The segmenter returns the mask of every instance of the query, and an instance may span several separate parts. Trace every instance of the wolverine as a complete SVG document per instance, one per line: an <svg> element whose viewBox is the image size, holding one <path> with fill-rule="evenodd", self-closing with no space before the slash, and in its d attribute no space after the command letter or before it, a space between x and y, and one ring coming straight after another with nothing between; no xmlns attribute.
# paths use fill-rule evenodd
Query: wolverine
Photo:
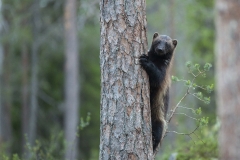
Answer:
<svg viewBox="0 0 240 160"><path fill-rule="evenodd" d="M153 151L155 151L160 142L164 135L167 126L166 117L168 109L169 101L169 89L171 81L170 76L170 70L174 52L177 45L177 39L172 39L168 36L164 35L159 35L158 33L154 33L152 43L147 55L145 54L140 56L139 60L141 67L145 70L149 77L150 89L150 99L151 113L152 129L152 133Z"/></svg>

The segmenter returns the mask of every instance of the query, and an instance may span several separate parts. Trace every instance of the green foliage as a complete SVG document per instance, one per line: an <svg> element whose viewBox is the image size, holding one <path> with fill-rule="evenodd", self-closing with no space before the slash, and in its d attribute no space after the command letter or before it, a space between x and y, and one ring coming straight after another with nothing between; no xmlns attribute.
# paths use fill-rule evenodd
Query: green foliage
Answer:
<svg viewBox="0 0 240 160"><path fill-rule="evenodd" d="M90 111L91 115L90 126L85 128L80 135L80 141L81 159L91 159L91 157L95 157L92 159L98 159L98 155L96 151L99 151L100 135L100 129L99 131L100 125L100 79L99 54L100 50L99 43L100 37L99 28L99 24L92 21L95 19L92 19L86 23L85 26L80 33L80 41L81 45L80 52L80 59L81 63L80 70L82 74L81 79L81 117L85 117ZM89 1L85 1L86 3ZM95 35L91 36L88 35ZM91 153L94 152L94 154Z"/></svg>
<svg viewBox="0 0 240 160"><path fill-rule="evenodd" d="M66 143L64 139L64 135L62 131L60 132L59 132L55 130L52 132L50 140L43 140L45 139L40 140L36 140L34 146L31 146L28 142L25 147L29 151L30 155L29 154L30 160L37 160L35 159L42 160L58 160L63 158L64 157L65 149L65 145ZM4 153L1 153L0 159L3 160L22 160L27 159L23 157L28 157L27 153L24 153L21 159L18 154L13 154L12 156L8 156Z"/></svg>
<svg viewBox="0 0 240 160"><path fill-rule="evenodd" d="M180 81L184 82L184 84L188 87L188 91L187 92L195 97L200 100L207 104L211 103L210 102L210 97L205 97L202 92L203 91L193 92L192 94L192 91L201 89L202 90L208 92L206 93L211 93L213 90L214 85L213 84L209 85L197 85L195 81L201 76L206 77L206 72L208 72L212 66L210 63L206 63L203 67L199 64L194 64L190 61L186 62L186 64L188 71L188 72L193 78L190 80L181 79L175 76L172 76L172 80L176 82Z"/></svg>
<svg viewBox="0 0 240 160"><path fill-rule="evenodd" d="M63 132L57 132L57 134L55 133L57 131L55 131L53 132L52 132L50 140L36 140L34 146L31 146L28 142L26 145L27 150L31 151L30 152L30 156L32 160L36 159L43 160L55 160L62 159L62 158L64 155L65 147L65 143L64 136ZM24 157L26 156L28 155L24 155Z"/></svg>
<svg viewBox="0 0 240 160"><path fill-rule="evenodd" d="M191 141L182 145L176 151L177 155L176 160L217 160L218 158L218 151L217 136L217 132L220 126L217 124L216 124L212 127L202 127L201 133L197 133L200 135L201 139L196 140L193 144ZM207 118L203 118L203 121L207 121L205 122L206 124L208 120Z"/></svg>
<svg viewBox="0 0 240 160"><path fill-rule="evenodd" d="M209 119L209 117L203 117L199 119L198 120L198 124L200 127L205 126L207 126Z"/></svg>
<svg viewBox="0 0 240 160"><path fill-rule="evenodd" d="M201 115L202 111L200 106L198 109L194 110L195 112L194 113L198 115Z"/></svg>
<svg viewBox="0 0 240 160"><path fill-rule="evenodd" d="M190 143L186 143L188 144L186 145L181 146L181 150L180 148L177 152L177 159L175 160L210 160L217 159L218 155L217 148L217 141L213 139L207 138L204 139L204 143L201 141L199 141L195 142L195 145L191 145Z"/></svg>
<svg viewBox="0 0 240 160"><path fill-rule="evenodd" d="M175 76L172 76L172 80L180 82L183 82L187 88L185 93L184 95L177 104L172 110L169 117L169 121L167 122L170 122L174 114L175 115L183 115L190 119L195 121L197 126L194 130L190 131L188 129L187 133L180 133L176 131L167 131L167 133L175 133L179 135L184 135L190 137L196 145L201 145L201 143L205 143L200 139L202 138L197 135L197 130L201 130L202 131L204 126L207 126L209 122L209 118L207 117L201 117L202 112L202 108L201 107L195 108L197 109L183 106L180 106L180 105L184 99L188 96L192 96L205 103L208 104L210 103L210 97L206 97L204 93L202 92L203 91L207 91L210 94L213 89L213 85L206 85L204 86L199 84L195 82L199 77L203 75L206 76L206 72L208 72L211 67L211 64L207 63L202 67L200 64L193 64L192 62L188 61L186 64L187 70L188 68L188 72L192 77L192 79L190 80L181 79ZM180 112L175 113L178 108L187 109L187 110L191 110L195 117L189 116L188 113ZM192 136L196 136L198 141L202 142L196 144L195 140L192 139ZM195 151L195 147L190 145L189 151ZM196 91L197 88L201 89L202 91L198 91Z"/></svg>
<svg viewBox="0 0 240 160"><path fill-rule="evenodd" d="M204 71L209 71L212 66L210 63L206 63L204 66Z"/></svg>
<svg viewBox="0 0 240 160"><path fill-rule="evenodd" d="M195 0L191 0L186 6L186 25L188 26L186 32L187 39L189 44L191 40L192 49L191 54L193 57L192 61L196 61L202 66L203 66L202 70L208 71L209 75L206 79L206 74L202 74L196 81L196 83L201 83L203 82L207 84L214 84L214 73L215 67L210 64L214 64L214 42L215 38L214 15L214 0L203 1ZM206 90L209 94L208 98L213 99L209 102L206 98L206 103L198 103L197 105L202 107L202 112L210 118L210 124L214 124L216 118L215 109L216 111L215 91L213 90L213 86L209 85L211 86ZM199 86L196 90L201 91L203 90ZM208 61L210 63L204 63Z"/></svg>
<svg viewBox="0 0 240 160"><path fill-rule="evenodd" d="M60 132L55 129L53 131L52 129L50 140L46 140L42 139L40 140L36 140L34 146L31 146L28 142L25 147L29 151L30 155L30 160L36 160L34 159L43 160L56 160L63 159L65 153L65 149L66 145L68 142L65 141L63 131L60 131ZM76 138L79 137L79 131L84 129L84 128L90 124L91 116L91 115L92 114L88 113L85 120L82 117L80 123L77 129ZM3 160L22 160L25 158L20 159L19 155L18 154L14 154L11 156L7 156L2 150L0 153L0 159ZM27 157L28 156L26 152L25 154L24 152L23 157ZM26 136L26 141L28 141L28 139Z"/></svg>
<svg viewBox="0 0 240 160"><path fill-rule="evenodd" d="M201 62L201 63L205 61L209 61L213 62L213 58L214 54L213 50L214 46L213 41L214 43L214 32L213 9L214 1L212 0L204 1L200 1L194 0L186 6L187 8L187 19L190 27L188 29L188 35L194 43L193 48L194 54Z"/></svg>
<svg viewBox="0 0 240 160"><path fill-rule="evenodd" d="M52 132L50 128L54 128L55 131L63 130L64 116L64 111L63 107L64 103L64 45L63 22L63 14L64 0L59 0L55 1L49 0L40 0L40 7L39 34L36 38L38 43L38 107L39 105L38 116L37 136L39 149L34 146L36 148L32 152L40 152L47 156L47 151L42 149L55 145L50 145ZM35 9L33 5L36 2L29 0L24 0L20 1L12 0L2 0L1 10L2 14L0 18L2 26L0 41L3 48L7 50L6 64L8 64L8 68L4 66L4 69L7 73L9 87L4 91L9 97L11 112L11 118L13 133L12 141L5 150L9 150L10 153L17 153L22 156L22 131L21 124L22 90L22 80L26 78L27 88L29 92L30 88L31 53L33 38L33 20L32 16ZM81 158L88 159L93 151L95 156L99 149L100 121L100 80L99 57L99 42L100 38L98 16L98 3L90 3L86 0L81 1L77 0L78 6L78 29L80 64L80 82L79 80L81 90L80 101L80 110L79 114L81 114L79 129L80 145ZM23 78L22 67L25 62L28 68L27 72L27 76ZM23 52L27 54L26 63L22 58ZM63 159L55 157L55 151L50 151L56 159ZM28 92L27 101L28 101L31 94ZM29 103L26 107L30 107Z"/></svg>
<svg viewBox="0 0 240 160"><path fill-rule="evenodd" d="M64 149L64 139L55 137L55 141L52 135L58 133L63 127L63 111L64 96L63 92L64 78L64 56L63 17L63 12L64 0L59 0L55 1L51 0L40 0L41 19L40 34L38 38L39 46L39 59L38 64L39 76L39 87L38 100L39 104L37 133L38 141L35 146L30 148L33 154L39 154L48 159L54 158L58 160ZM98 4L85 0L81 0L78 4L79 33L80 67L81 101L80 111L81 117L85 117L90 111L91 115L86 118L82 118L79 127L80 133L80 145L81 159L98 159L99 142L100 90L99 48L99 40L100 38L98 16ZM199 64L188 63L187 67L194 71L195 75L199 68L204 71L208 71L213 75L214 66L207 64L203 65L206 61L213 64L214 29L213 18L213 0L203 1L192 0L190 1L175 1L175 9L169 7L170 1L163 0L160 4L158 0L152 0L147 2L148 22L148 35L152 40L152 34L149 32L161 31L161 33L170 35L170 19L175 19L174 25L176 33L174 36L179 40L178 50L183 46L187 45L192 47L193 61L197 60ZM8 73L6 77L9 77L9 87L4 94L10 96L11 116L13 135L10 151L12 153L21 153L21 112L22 102L21 98L22 94L22 62L21 57L24 46L28 59L28 67L27 84L30 80L30 73L31 51L33 39L32 28L32 14L34 10L33 5L34 1L28 0L2 0L3 26L3 31L0 38L3 47L8 49L8 58L7 63L10 66L3 69ZM210 98L214 97L213 87L213 77L204 78L207 74L203 74L193 82L187 77L185 82L180 78L173 76L173 81L183 82L187 87L191 87L197 98L202 100L196 103L197 109L190 109L198 118L203 114L209 116L209 123L214 119L215 107L214 100L210 101ZM5 159L18 159L17 155L9 157L5 155ZM210 103L210 107L203 105L202 101L206 103ZM181 37L186 37L186 41L184 45ZM175 11L175 15L169 16L171 11ZM201 123L206 124L206 119L200 120ZM4 157L4 154L0 154L0 159ZM183 14L182 10L186 11L188 14ZM211 95L205 96L205 91ZM48 128L54 128L55 132L52 131ZM211 85L197 85L202 83ZM183 71L178 73L183 76ZM181 120L180 124L185 123ZM180 36L179 32L183 33Z"/></svg>
<svg viewBox="0 0 240 160"><path fill-rule="evenodd" d="M168 151L162 154L160 158L157 159L161 160L167 160L171 159L168 157L175 157L176 160L217 160L218 158L218 151L217 136L217 132L219 128L218 124L216 124L212 127L202 126L201 130L202 131L197 133L199 136L192 137L189 141L186 142L186 138L183 143L182 141L178 141L178 146L175 150L171 149L168 149Z"/></svg>
<svg viewBox="0 0 240 160"><path fill-rule="evenodd" d="M91 113L89 111L87 115L85 122L82 116L81 118L79 128L81 130L85 129L84 128L90 124L91 117Z"/></svg>
<svg viewBox="0 0 240 160"><path fill-rule="evenodd" d="M205 124L209 126L214 125L216 118L216 107L214 87L214 67L208 63L214 64L214 35L215 31L214 24L214 0L202 1L197 0L185 1L170 1L164 0L160 3L156 0L147 1L148 28L151 33L148 38L149 42L151 42L153 33L159 31L163 34L169 35L178 39L178 45L176 50L174 66L173 67L173 72L172 81L181 83L172 83L172 92L175 97L171 97L171 101L172 105L177 104L179 99L181 99L185 92L186 88L190 87L188 96L182 101L176 112L185 114L174 115L174 123L169 125L169 129L175 128L181 132L187 133L191 132L194 125L204 125L197 130L202 131ZM163 153L175 150L172 148L180 148L186 143L186 139L188 136L177 135L173 133L164 139L164 145L162 145L161 158ZM196 76L199 71L198 70L205 72L200 75L192 82L193 74ZM187 60L192 60L186 63L187 70L190 74L186 74L186 69L181 65ZM181 142L177 144L174 140L176 139ZM204 136L200 136L200 138L204 138ZM214 140L216 144L216 136ZM199 148L197 146L196 153ZM168 155L166 159L170 159ZM169 144L170 147L166 149ZM198 62L196 64L192 62Z"/></svg>
<svg viewBox="0 0 240 160"><path fill-rule="evenodd" d="M20 160L19 156L17 154L13 154L13 160Z"/></svg>
<svg viewBox="0 0 240 160"><path fill-rule="evenodd" d="M62 159L63 155L64 157L65 144L63 134L63 132L57 132L57 135L55 132L57 131L53 132L51 136L50 141L40 140L36 140L34 146L31 146L28 142L25 147L30 151L30 160L37 160L35 159L42 160L57 160ZM26 153L23 154L23 157L24 158L20 158L18 154L13 154L12 156L8 156L4 153L1 153L0 158L2 160L22 160L26 159L25 157L27 157Z"/></svg>

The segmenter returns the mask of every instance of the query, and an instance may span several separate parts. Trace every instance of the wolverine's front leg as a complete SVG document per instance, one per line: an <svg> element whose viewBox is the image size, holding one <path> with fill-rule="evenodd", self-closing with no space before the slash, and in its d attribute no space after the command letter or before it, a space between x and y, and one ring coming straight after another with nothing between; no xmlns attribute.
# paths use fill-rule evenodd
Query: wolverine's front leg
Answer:
<svg viewBox="0 0 240 160"><path fill-rule="evenodd" d="M152 61L150 61L148 56L146 54L142 54L144 55L141 55L139 59L141 67L146 71L149 77L150 85L151 86L159 86L163 80L164 76L165 78L165 73L160 71L155 65Z"/></svg>

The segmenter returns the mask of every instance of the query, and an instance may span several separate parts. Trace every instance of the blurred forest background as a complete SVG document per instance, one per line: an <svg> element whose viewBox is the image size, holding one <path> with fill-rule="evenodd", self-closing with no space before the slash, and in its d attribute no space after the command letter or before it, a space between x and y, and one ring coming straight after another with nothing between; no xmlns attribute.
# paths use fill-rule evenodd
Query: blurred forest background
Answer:
<svg viewBox="0 0 240 160"><path fill-rule="evenodd" d="M0 153L8 155L16 153L21 157L28 151L45 155L49 154L57 159L62 159L64 155L65 140L64 140L65 96L64 79L66 78L64 72L65 59L64 52L65 41L64 36L64 0L0 0L0 7L0 107L1 111L0 134ZM201 1L197 0L186 0L182 1L176 0L147 0L147 13L148 45L150 45L153 33L158 32L179 40L176 51L172 74L188 80L189 75L185 66L186 61L192 61L202 65L207 62L213 65L207 77L198 79L196 83L204 85L214 83L214 38L215 33L214 22L214 0ZM99 150L100 90L99 48L100 38L99 13L99 2L95 0L77 0L77 31L79 54L79 82L80 86L79 105L79 127L85 128L77 130L79 137L79 159L92 160L98 159ZM216 132L217 126L216 115L215 92L211 92L211 104L206 104L191 97L182 103L185 107L202 108L203 115L209 118L209 126L200 130L198 134L203 141L210 142L213 152L213 157L216 156L217 144ZM180 148L185 152L182 145L191 146L195 144L188 136L169 134L163 142L160 159L168 157ZM197 124L191 119L180 115L174 117L171 123L170 130L175 130L179 132L191 132ZM173 83L171 93L171 106L175 105L186 91L183 83ZM31 146L27 145L29 138L27 134L33 117L37 118L33 125L36 135L34 139L36 143ZM35 114L30 112L34 101L37 107ZM193 141L198 141L197 136ZM37 19L37 25L33 22Z"/></svg>

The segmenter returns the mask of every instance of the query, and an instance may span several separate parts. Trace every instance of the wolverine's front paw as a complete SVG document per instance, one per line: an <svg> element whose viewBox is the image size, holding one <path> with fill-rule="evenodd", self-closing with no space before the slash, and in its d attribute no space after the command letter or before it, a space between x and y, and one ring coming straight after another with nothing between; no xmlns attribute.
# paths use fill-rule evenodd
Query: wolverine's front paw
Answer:
<svg viewBox="0 0 240 160"><path fill-rule="evenodd" d="M148 67L146 66L149 65L150 61L149 63L149 59L147 55L146 54L142 54L144 55L141 55L139 59L140 65L144 68Z"/></svg>
<svg viewBox="0 0 240 160"><path fill-rule="evenodd" d="M139 57L141 58L139 59L144 58L148 59L148 55L144 54L143 54Z"/></svg>

